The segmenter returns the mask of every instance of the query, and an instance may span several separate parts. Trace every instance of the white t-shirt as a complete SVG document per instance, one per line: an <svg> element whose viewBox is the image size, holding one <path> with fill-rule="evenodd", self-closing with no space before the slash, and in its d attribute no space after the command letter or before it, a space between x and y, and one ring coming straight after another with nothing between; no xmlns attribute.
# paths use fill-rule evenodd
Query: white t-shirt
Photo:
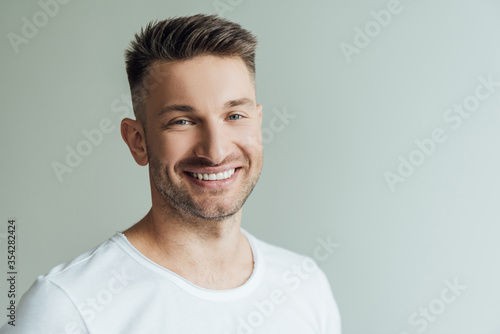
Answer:
<svg viewBox="0 0 500 334"><path fill-rule="evenodd" d="M326 276L312 259L266 243L257 239L242 229L251 246L254 259L254 268L250 278L240 287L227 290L212 290L201 288L148 259L130 244L124 235L119 232L97 247L67 263L55 267L46 275L40 276L21 299L17 311L15 327L6 324L0 331L5 334L112 334L116 333L139 334L248 334L252 333L287 334L341 334L340 315Z"/></svg>

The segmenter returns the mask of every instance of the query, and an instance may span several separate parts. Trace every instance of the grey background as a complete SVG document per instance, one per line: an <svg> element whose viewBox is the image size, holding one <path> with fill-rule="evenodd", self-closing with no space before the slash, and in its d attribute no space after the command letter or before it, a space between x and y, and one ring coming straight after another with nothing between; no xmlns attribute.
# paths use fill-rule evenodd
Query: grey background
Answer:
<svg viewBox="0 0 500 334"><path fill-rule="evenodd" d="M474 93L480 76L500 81L499 1L401 0L401 12L348 62L340 47L342 42L353 44L356 27L364 28L373 18L370 12L385 9L390 1L297 1L221 0L232 8L222 15L239 23L257 35L260 43L257 54L257 100L264 105L263 128L270 128L276 109L296 116L280 131L267 132L263 173L243 212L243 227L261 239L313 257L319 239L329 237L340 245L327 260L319 263L328 276L343 318L344 334L382 334L419 333L408 316L438 299L447 279L468 287L421 332L430 333L478 333L491 334L500 332L499 200L500 176L499 88L455 130L442 119L447 109ZM17 54L9 41L8 33L22 34L23 16L33 23L33 15L42 10L36 1L0 1L1 148L0 227L1 267L6 273L6 219L16 217L18 226L18 292L24 294L36 277L106 240L110 235L137 222L151 207L147 169L136 165L119 135L120 112L114 112L127 103L114 101L129 94L122 53L135 33L150 20L199 13L216 13L213 0L179 1L71 1L60 8L27 44L20 44ZM61 183L50 165L55 161L64 163L67 145L74 149L85 138L81 131L95 129L103 118L109 118L115 127ZM448 138L392 192L383 174L397 171L400 155L407 158L417 147L414 141L429 138L434 128L442 128ZM5 280L1 278L0 301L7 302ZM2 311L0 325L7 320Z"/></svg>

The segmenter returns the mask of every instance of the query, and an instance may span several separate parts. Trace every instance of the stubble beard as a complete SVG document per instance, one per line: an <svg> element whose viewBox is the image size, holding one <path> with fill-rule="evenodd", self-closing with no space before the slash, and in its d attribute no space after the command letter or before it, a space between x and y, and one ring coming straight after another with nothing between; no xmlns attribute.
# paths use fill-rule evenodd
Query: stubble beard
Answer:
<svg viewBox="0 0 500 334"><path fill-rule="evenodd" d="M241 171L249 169L244 168L240 171L239 178L246 177L245 179L237 181L242 183L236 195L231 197L230 202L222 203L218 196L225 196L226 190L207 190L201 189L196 191L205 198L196 202L191 195L189 189L192 188L183 183L176 185L173 181L167 165L163 163L147 149L149 162L149 171L156 189L161 195L165 205L173 207L183 216L189 215L205 221L219 221L224 220L236 214L242 207L253 190L260 176L262 167L262 154L257 162L258 171L249 176L241 173ZM182 179L191 176L183 175Z"/></svg>

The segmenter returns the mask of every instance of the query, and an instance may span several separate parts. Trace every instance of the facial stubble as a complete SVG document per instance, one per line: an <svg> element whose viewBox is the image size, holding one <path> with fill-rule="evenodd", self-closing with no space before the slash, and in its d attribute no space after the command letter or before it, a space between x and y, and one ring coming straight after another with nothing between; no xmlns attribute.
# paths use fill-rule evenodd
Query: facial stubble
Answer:
<svg viewBox="0 0 500 334"><path fill-rule="evenodd" d="M149 171L155 187L160 195L161 195L165 205L169 205L177 210L183 217L187 214L202 220L211 221L219 221L224 220L236 214L241 209L254 188L260 176L262 165L262 153L254 163L256 163L256 170L253 175L249 175L250 165L246 166L245 174L239 173L238 177L244 179L239 181L241 185L235 196L231 196L230 203L220 203L220 196L225 196L226 190L205 190L203 189L195 190L200 196L197 197L204 197L203 202L196 201L190 193L186 178L191 177L185 174L181 174L184 181L176 184L170 174L169 166L163 163L152 153L146 142L147 151L149 163ZM233 188L238 185L232 185Z"/></svg>

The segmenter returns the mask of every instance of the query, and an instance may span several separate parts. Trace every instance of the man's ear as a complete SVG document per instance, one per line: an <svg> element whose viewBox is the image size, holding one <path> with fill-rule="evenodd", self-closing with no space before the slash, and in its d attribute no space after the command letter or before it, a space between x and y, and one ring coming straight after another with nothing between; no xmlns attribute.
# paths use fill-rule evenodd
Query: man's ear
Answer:
<svg viewBox="0 0 500 334"><path fill-rule="evenodd" d="M121 135L123 139L129 148L131 153L137 164L144 166L148 164L148 159L145 139L145 135L144 130L142 125L139 121L128 118L124 118L121 123Z"/></svg>

